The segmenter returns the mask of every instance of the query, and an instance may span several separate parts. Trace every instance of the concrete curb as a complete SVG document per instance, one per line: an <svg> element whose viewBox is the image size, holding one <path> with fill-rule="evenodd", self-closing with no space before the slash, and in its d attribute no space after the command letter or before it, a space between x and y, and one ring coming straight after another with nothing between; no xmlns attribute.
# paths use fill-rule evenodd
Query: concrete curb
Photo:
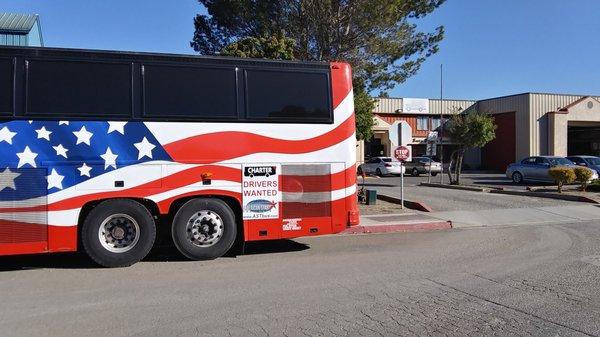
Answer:
<svg viewBox="0 0 600 337"><path fill-rule="evenodd" d="M425 212L432 212L433 210L428 205L421 201L412 201L404 199L404 205L408 208ZM399 204L401 204L401 199L396 197L390 196L383 194L379 194L378 193L377 198L378 199L389 202Z"/></svg>
<svg viewBox="0 0 600 337"><path fill-rule="evenodd" d="M600 204L600 202L589 197L572 195L543 192L534 192L531 190L524 191L512 190L501 188L484 188L468 186L452 185L447 185L432 183L420 183L421 186L424 186L450 189L471 191L487 193L491 193L511 195L524 196L562 200Z"/></svg>
<svg viewBox="0 0 600 337"><path fill-rule="evenodd" d="M504 190L491 190L490 193L504 194L513 195L524 196L528 196L553 199L571 201L592 203L595 204L599 204L600 202L590 198L584 196L568 195L555 193L537 192L524 191Z"/></svg>
<svg viewBox="0 0 600 337"><path fill-rule="evenodd" d="M458 190L462 190L480 192L488 192L492 189L488 188L485 188L472 186L454 185L450 185L435 183L430 183L422 182L418 185L422 186L431 187L442 188Z"/></svg>
<svg viewBox="0 0 600 337"><path fill-rule="evenodd" d="M430 231L437 230L452 229L452 221L438 221L436 222L413 223L405 224L394 224L378 225L364 226L360 225L351 227L341 232L340 234L365 234L380 233L403 232L411 232Z"/></svg>

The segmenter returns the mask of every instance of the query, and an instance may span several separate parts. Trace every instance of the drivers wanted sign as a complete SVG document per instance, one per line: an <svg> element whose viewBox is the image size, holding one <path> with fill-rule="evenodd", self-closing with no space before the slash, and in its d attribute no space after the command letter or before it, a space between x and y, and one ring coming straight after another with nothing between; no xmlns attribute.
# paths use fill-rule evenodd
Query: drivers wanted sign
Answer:
<svg viewBox="0 0 600 337"><path fill-rule="evenodd" d="M281 200L281 193L279 190L279 176L281 169L280 165L276 164L266 164L262 165L253 165L243 166L242 188L243 206L243 217L245 220L250 219L256 219L279 218L279 203Z"/></svg>

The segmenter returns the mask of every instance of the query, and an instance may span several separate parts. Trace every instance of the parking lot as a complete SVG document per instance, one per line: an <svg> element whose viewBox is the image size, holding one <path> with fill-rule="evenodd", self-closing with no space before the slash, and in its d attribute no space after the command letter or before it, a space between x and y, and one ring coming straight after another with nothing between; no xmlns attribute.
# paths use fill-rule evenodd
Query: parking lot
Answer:
<svg viewBox="0 0 600 337"><path fill-rule="evenodd" d="M472 185L486 187L493 187L520 190L526 190L527 186L543 186L549 184L541 183L529 182L521 184L517 184L513 182L503 173L483 172L466 172L461 175L461 184L468 185ZM369 176L367 179L367 184L374 180L379 181L384 184L393 185L400 185L400 176L387 176L381 177ZM404 180L405 185L410 186L416 186L423 182L428 182L428 177L426 174L422 174L417 177L409 175L405 175ZM430 181L433 183L438 183L442 180L439 174L431 177ZM448 183L448 177L446 173L443 178L444 183ZM361 178L359 176L359 182L361 182Z"/></svg>
<svg viewBox="0 0 600 337"><path fill-rule="evenodd" d="M494 194L459 190L454 190L432 187L418 186L422 182L428 182L428 176L422 175L418 177L404 176L405 190L405 199L413 201L422 201L435 211L474 210L520 208L527 208L576 205L580 203L570 201L524 196ZM462 184L474 185L485 187L498 187L523 191L534 184L520 185L514 183L500 173L465 173L462 177ZM365 188L374 189L383 194L400 197L400 177L390 176L392 177L366 177L365 182ZM440 182L440 175L431 178L431 182ZM363 179L359 178L359 186ZM444 180L448 182L447 175Z"/></svg>

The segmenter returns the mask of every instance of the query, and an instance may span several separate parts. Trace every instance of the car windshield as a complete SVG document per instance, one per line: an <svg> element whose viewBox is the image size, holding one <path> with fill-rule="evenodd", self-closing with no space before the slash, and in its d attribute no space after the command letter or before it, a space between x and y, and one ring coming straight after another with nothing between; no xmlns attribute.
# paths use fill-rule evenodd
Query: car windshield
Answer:
<svg viewBox="0 0 600 337"><path fill-rule="evenodd" d="M565 158L547 158L551 165L555 166L556 165L573 165L573 163L569 160Z"/></svg>
<svg viewBox="0 0 600 337"><path fill-rule="evenodd" d="M392 159L390 158L381 158L383 162L392 162Z"/></svg>
<svg viewBox="0 0 600 337"><path fill-rule="evenodd" d="M600 158L596 157L591 157L593 158L586 158L586 161L591 165L600 165Z"/></svg>

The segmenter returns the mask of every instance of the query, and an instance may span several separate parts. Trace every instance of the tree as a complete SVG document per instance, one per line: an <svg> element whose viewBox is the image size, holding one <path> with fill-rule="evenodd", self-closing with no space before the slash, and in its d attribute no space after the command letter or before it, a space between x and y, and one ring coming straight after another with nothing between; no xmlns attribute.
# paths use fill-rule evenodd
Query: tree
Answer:
<svg viewBox="0 0 600 337"><path fill-rule="evenodd" d="M349 62L353 68L357 123L357 136L367 139L373 133L367 128L372 126L372 103L364 96L375 90L385 92L415 74L427 57L438 51L438 43L442 40L444 31L442 26L428 33L418 31L415 20L431 13L446 0L235 0L198 0L208 11L208 15L197 15L194 21L195 30L191 45L200 54L208 55L231 54L231 50L254 50L257 40L245 41L242 48L233 45L245 39L275 36L279 34L294 41L293 58L301 60L331 61L342 60Z"/></svg>
<svg viewBox="0 0 600 337"><path fill-rule="evenodd" d="M559 166L557 167L553 167L548 170L548 173L555 181L557 183L558 193L562 193L564 185L574 182L577 178L576 174L573 168L567 167L563 167Z"/></svg>
<svg viewBox="0 0 600 337"><path fill-rule="evenodd" d="M355 122L356 124L356 138L361 139L368 140L372 138L373 134L372 128L374 123L373 111L375 107L375 100L359 85L354 85L353 82L354 92Z"/></svg>
<svg viewBox="0 0 600 337"><path fill-rule="evenodd" d="M480 148L484 146L495 138L495 134L496 126L493 118L488 114L474 111L452 115L447 124L448 132L452 140L459 145L458 149L454 151L451 155L448 173L451 184L460 184L460 177L465 151L470 148ZM454 163L455 169L455 175L453 179L452 175L452 167Z"/></svg>
<svg viewBox="0 0 600 337"><path fill-rule="evenodd" d="M294 60L294 40L286 37L280 32L279 34L271 36L248 37L241 39L226 46L223 49L220 53L220 55L246 58L260 58L286 60Z"/></svg>
<svg viewBox="0 0 600 337"><path fill-rule="evenodd" d="M576 178L575 179L579 184L580 182L580 190L584 192L586 191L588 184L588 183L591 179L593 175L593 171L590 169L586 167L574 167L573 170Z"/></svg>

